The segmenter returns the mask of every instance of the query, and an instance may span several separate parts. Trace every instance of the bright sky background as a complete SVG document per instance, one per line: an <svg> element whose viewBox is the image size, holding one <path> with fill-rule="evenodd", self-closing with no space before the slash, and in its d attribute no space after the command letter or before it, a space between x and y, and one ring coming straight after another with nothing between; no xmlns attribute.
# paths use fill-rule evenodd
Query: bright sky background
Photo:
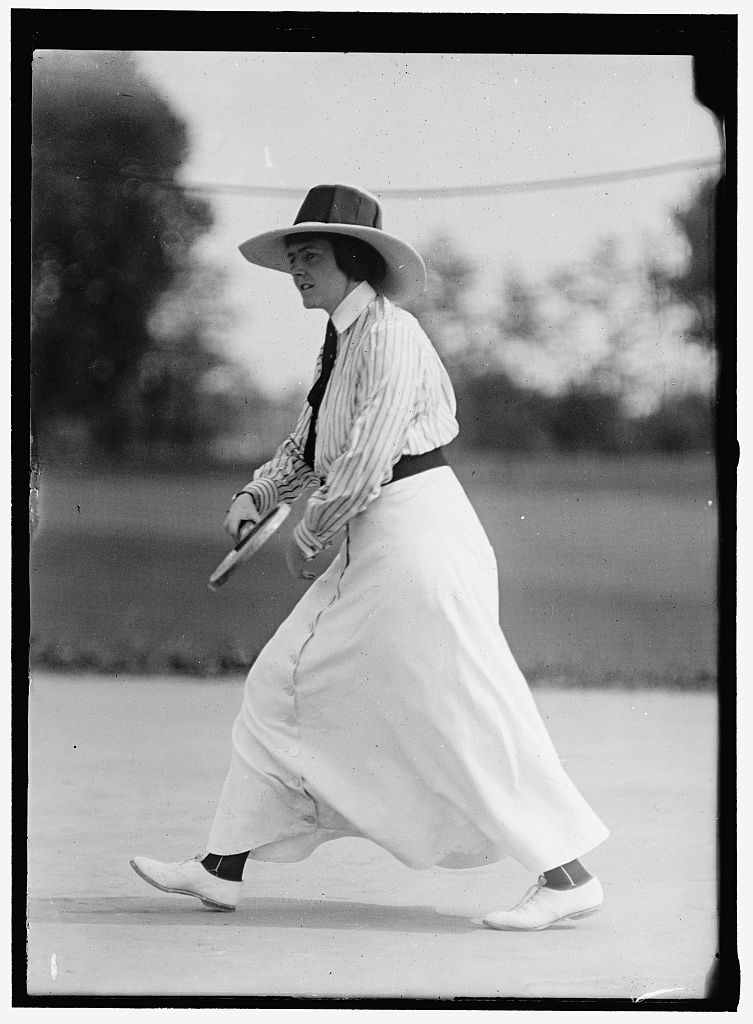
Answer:
<svg viewBox="0 0 753 1024"><path fill-rule="evenodd" d="M691 57L639 55L369 54L139 51L140 65L188 124L194 148L181 176L184 183L297 188L300 194L285 198L240 196L227 193L210 196L217 223L199 247L202 257L225 272L233 325L223 342L228 352L252 368L260 383L271 390L307 387L327 315L303 310L288 276L254 267L240 257L238 243L258 232L292 223L309 186L336 181L359 184L371 190L470 186L591 175L691 160L719 160L720 146L714 118L693 97ZM421 248L436 230L445 230L482 269L473 299L482 307L491 304L506 266L513 265L531 278L587 258L599 238L615 234L631 252L639 252L651 236L671 252L671 207L684 202L708 168L695 171L553 191L467 198L383 198L384 228Z"/></svg>

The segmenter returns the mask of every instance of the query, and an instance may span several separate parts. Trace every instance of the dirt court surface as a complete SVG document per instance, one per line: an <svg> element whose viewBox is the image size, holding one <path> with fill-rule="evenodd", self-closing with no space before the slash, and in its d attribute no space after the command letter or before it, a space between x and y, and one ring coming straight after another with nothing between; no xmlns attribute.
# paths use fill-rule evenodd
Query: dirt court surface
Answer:
<svg viewBox="0 0 753 1024"><path fill-rule="evenodd" d="M497 933L481 926L483 913L514 904L533 881L513 860L471 871L411 871L368 841L351 839L330 843L299 864L248 864L244 899L235 914L213 914L192 898L161 893L145 884L128 865L136 853L172 861L202 852L229 758L230 727L240 704L243 681L58 676L37 673L30 691L28 985L30 995L151 996L277 996L410 998L509 997L701 999L716 950L716 699L709 693L536 690L534 694L567 770L612 831L610 839L585 860L603 881L607 899L601 914L539 933Z"/></svg>

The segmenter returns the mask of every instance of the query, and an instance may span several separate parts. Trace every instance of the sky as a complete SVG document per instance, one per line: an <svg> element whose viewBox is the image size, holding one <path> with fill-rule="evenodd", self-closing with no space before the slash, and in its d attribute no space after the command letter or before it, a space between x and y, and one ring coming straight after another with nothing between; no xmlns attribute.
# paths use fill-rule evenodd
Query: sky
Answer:
<svg viewBox="0 0 753 1024"><path fill-rule="evenodd" d="M640 254L650 238L660 251L676 252L670 214L711 170L703 163L721 158L715 118L694 99L690 56L374 53L137 51L140 67L188 124L192 150L179 178L191 185L289 188L294 192L280 197L211 192L215 223L196 253L225 276L225 300L232 315L222 337L222 349L251 369L260 385L274 394L307 388L327 316L321 311L305 312L287 275L251 266L238 253L239 242L259 232L292 224L307 190L316 183L356 183L381 196L384 228L421 248L441 230L480 268L471 298L480 311L493 303L506 268L514 268L532 280L587 258L601 238L614 235L627 253ZM467 197L392 196L387 190L434 189L540 181L619 172L687 161L700 162L694 170L568 188Z"/></svg>

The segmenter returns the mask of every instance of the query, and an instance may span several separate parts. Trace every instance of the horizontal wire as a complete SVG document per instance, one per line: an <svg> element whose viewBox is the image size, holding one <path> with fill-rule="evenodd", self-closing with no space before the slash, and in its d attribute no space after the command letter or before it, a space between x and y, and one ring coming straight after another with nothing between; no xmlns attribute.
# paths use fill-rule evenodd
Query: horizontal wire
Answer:
<svg viewBox="0 0 753 1024"><path fill-rule="evenodd" d="M554 190L608 182L634 179L699 169L703 167L720 167L720 161L707 158L629 170L555 179L545 179L504 184L472 186L436 189L371 190L378 195L394 198L404 197L423 198L456 197L532 191Z"/></svg>
<svg viewBox="0 0 753 1024"><path fill-rule="evenodd" d="M386 187L369 189L372 193L380 197L399 199L423 199L467 197L556 190L630 180L709 168L722 169L721 159L699 158L685 161L619 171L571 177L471 186L397 189ZM115 173L120 180L137 180L194 193L215 194L228 194L276 198L299 197L307 192L305 188L266 186L253 186L213 183L189 183L124 171ZM69 166L55 165L53 161L39 160L34 163L51 163L57 170L73 174L82 181L90 177L100 180L108 178L98 167L93 175L78 174Z"/></svg>
<svg viewBox="0 0 753 1024"><path fill-rule="evenodd" d="M699 159L635 169L575 177L492 184L488 185L429 188L410 188L396 189L385 187L368 189L376 196L388 198L408 198L417 199L477 196L553 190L675 173L703 168L720 167L720 160L708 158ZM184 188L192 191L199 190L274 197L302 196L308 190L303 188L230 185L198 185L184 184Z"/></svg>

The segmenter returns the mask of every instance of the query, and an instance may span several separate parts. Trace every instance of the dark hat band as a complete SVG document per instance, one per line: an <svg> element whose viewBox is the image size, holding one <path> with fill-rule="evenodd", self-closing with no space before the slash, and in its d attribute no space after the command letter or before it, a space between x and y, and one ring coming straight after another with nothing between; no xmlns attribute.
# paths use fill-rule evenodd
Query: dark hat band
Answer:
<svg viewBox="0 0 753 1024"><path fill-rule="evenodd" d="M378 203L371 197L357 190L343 186L316 186L309 191L296 217L295 224L315 222L333 224L348 224L381 229L382 224L381 211Z"/></svg>

